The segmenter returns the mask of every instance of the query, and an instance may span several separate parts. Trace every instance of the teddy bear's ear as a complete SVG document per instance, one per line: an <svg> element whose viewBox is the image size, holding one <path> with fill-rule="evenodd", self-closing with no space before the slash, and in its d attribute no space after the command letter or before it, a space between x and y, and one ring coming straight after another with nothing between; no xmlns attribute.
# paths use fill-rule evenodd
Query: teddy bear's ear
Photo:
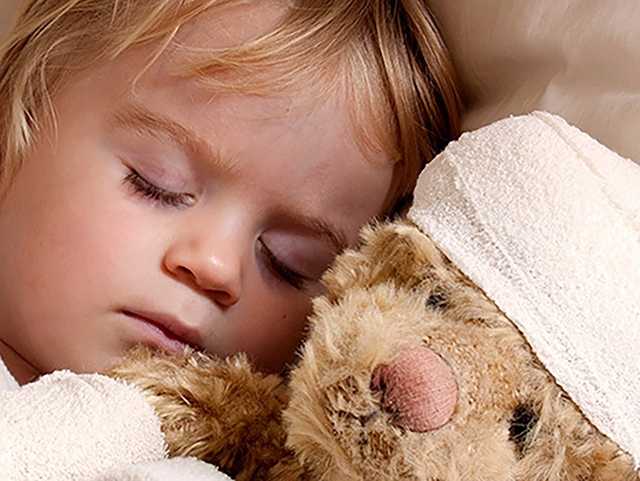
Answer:
<svg viewBox="0 0 640 481"><path fill-rule="evenodd" d="M392 283L397 287L410 289L433 277L436 270L444 269L449 263L429 237L423 233L413 224L405 220L381 223L376 223L365 227L361 233L361 244L358 250L348 250L338 257L330 270L325 274L323 281L327 289L327 297L333 301L341 297L345 291L354 287L365 288L385 282Z"/></svg>

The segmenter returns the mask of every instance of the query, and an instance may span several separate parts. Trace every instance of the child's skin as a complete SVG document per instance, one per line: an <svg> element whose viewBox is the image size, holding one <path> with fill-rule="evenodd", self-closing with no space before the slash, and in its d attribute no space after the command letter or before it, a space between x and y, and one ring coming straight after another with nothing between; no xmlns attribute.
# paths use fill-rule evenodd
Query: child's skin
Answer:
<svg viewBox="0 0 640 481"><path fill-rule="evenodd" d="M162 321L162 315L174 320L186 340L218 356L244 350L265 370L279 370L290 360L301 339L311 296L321 290L317 279L343 245L334 245L333 236L318 230L321 223L335 226L338 243L352 246L363 223L381 213L394 169L383 153L361 152L350 122L348 101L338 94L316 101L321 94L311 84L277 97L215 96L194 81L168 76L168 56L161 57L142 77L133 93L130 85L147 60L148 51L138 50L76 76L54 99L58 124L57 136L42 136L28 156L0 207L0 355L21 385L56 368L88 373L107 369L137 342L173 349L182 347L131 315L134 311ZM206 47L227 45L267 30L282 12L274 5L264 1L260 7L245 7L223 18L200 20L182 40ZM150 184L177 193L164 200L136 192L130 181L142 189Z"/></svg>

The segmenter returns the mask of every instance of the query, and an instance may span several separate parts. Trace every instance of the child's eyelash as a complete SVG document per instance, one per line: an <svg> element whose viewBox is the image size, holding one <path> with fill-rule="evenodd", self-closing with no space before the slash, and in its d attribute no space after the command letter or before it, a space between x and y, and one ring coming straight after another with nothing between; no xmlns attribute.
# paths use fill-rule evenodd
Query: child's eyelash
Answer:
<svg viewBox="0 0 640 481"><path fill-rule="evenodd" d="M133 169L129 168L130 172L124 178L123 182L133 188L134 192L155 203L158 202L164 206L175 207L183 207L192 205L194 200L192 195L184 193L171 192L152 183Z"/></svg>
<svg viewBox="0 0 640 481"><path fill-rule="evenodd" d="M272 273L298 290L303 290L309 280L306 276L294 271L276 257L263 241L259 239L260 249L267 260L268 266Z"/></svg>

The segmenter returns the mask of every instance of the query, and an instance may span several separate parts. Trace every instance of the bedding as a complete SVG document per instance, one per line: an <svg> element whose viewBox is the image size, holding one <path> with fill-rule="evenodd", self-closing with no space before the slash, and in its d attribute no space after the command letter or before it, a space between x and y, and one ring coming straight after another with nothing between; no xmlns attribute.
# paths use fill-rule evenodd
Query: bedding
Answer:
<svg viewBox="0 0 640 481"><path fill-rule="evenodd" d="M507 116L541 110L557 114L586 132L622 156L640 162L640 143L638 139L640 122L640 2L625 0L509 0L428 0L439 23L445 39L451 50L461 81L467 108L463 121L464 131L473 130Z"/></svg>
<svg viewBox="0 0 640 481"><path fill-rule="evenodd" d="M171 481L177 479L184 481L232 481L213 466L192 458L166 459L166 450L159 420L141 393L134 387L99 374L74 374L68 371L56 371L22 387L17 384L0 358L0 478L4 481L42 481L46 480L65 481Z"/></svg>

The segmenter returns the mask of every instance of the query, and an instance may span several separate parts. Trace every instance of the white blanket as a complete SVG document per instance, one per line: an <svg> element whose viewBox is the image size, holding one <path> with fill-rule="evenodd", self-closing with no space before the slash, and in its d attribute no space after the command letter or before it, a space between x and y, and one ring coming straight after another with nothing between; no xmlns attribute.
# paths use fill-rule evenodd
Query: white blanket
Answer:
<svg viewBox="0 0 640 481"><path fill-rule="evenodd" d="M635 458L636 465L640 465L640 223L640 166L619 156L558 117L538 111L531 115L506 119L461 137L459 141L452 143L421 173L410 217L506 314L521 330L542 362L595 426Z"/></svg>
<svg viewBox="0 0 640 481"><path fill-rule="evenodd" d="M215 467L192 458L166 459L166 450L159 420L140 392L134 387L101 375L79 375L66 371L60 371L44 376L37 381L19 387L0 359L0 480L9 481L231 481L228 477L218 471Z"/></svg>

